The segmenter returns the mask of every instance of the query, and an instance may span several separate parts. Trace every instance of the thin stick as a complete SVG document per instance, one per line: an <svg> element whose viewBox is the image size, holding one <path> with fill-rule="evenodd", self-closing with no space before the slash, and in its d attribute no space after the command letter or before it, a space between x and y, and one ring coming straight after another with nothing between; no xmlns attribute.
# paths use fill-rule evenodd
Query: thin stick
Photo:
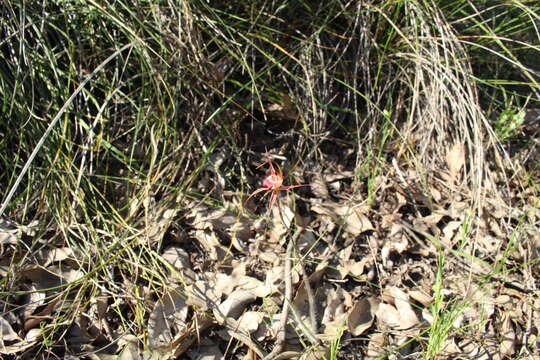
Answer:
<svg viewBox="0 0 540 360"><path fill-rule="evenodd" d="M303 279L304 285L308 299L309 310L309 314L311 329L314 334L318 334L317 313L317 309L316 307L314 294L307 274L303 265L301 257L300 258L299 264Z"/></svg>
<svg viewBox="0 0 540 360"><path fill-rule="evenodd" d="M292 301L292 286L291 261L294 239L290 239L288 243L286 253L284 274L285 280L285 298L284 298L279 328L276 338L276 343L273 349L263 360L270 360L276 358L281 353L282 353L285 346L286 338L286 327L289 314L289 307Z"/></svg>

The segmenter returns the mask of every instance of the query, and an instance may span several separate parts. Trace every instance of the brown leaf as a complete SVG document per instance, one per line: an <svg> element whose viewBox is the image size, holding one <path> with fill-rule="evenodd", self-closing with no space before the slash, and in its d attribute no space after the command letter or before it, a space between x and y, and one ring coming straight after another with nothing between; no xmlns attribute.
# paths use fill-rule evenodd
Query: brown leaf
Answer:
<svg viewBox="0 0 540 360"><path fill-rule="evenodd" d="M137 337L130 334L128 334L121 337L119 341L119 346L124 346L118 356L117 360L132 360L141 358L139 351L139 341Z"/></svg>
<svg viewBox="0 0 540 360"><path fill-rule="evenodd" d="M389 326L398 329L408 329L418 324L420 321L418 317L410 304L409 296L402 290L396 287L389 287L384 292L383 297L388 303L380 303L377 315L378 318Z"/></svg>
<svg viewBox="0 0 540 360"><path fill-rule="evenodd" d="M39 257L39 262L42 266L46 267L54 262L60 262L70 258L73 259L74 255L72 248L68 247L63 247L59 248L56 248L43 250L39 252L38 259Z"/></svg>
<svg viewBox="0 0 540 360"><path fill-rule="evenodd" d="M516 334L511 320L509 316L504 316L504 319L502 323L501 332L502 340L500 343L500 352L503 357L509 357L513 356L515 352Z"/></svg>
<svg viewBox="0 0 540 360"><path fill-rule="evenodd" d="M452 181L457 180L460 172L465 163L465 157L466 151L465 146L463 142L456 142L452 147L446 154L446 159L447 165L449 169Z"/></svg>
<svg viewBox="0 0 540 360"><path fill-rule="evenodd" d="M365 214L368 210L367 208L353 207L336 203L334 202L328 201L324 203L312 206L312 210L317 213L329 216L336 221L342 222L344 226L344 230L354 236L358 235L365 231L374 230L374 228L372 224Z"/></svg>
<svg viewBox="0 0 540 360"><path fill-rule="evenodd" d="M4 342L11 342L20 341L22 340L12 328L10 324L1 316L0 317L0 346L2 347L6 345Z"/></svg>
<svg viewBox="0 0 540 360"><path fill-rule="evenodd" d="M171 246L166 248L162 256L165 260L175 268L179 273L183 275L183 279L182 280L188 283L192 283L196 277L195 273L192 270L191 264L188 253L184 249L179 246Z"/></svg>
<svg viewBox="0 0 540 360"><path fill-rule="evenodd" d="M378 308L376 315L377 319L387 326L395 328L398 328L400 325L399 313L393 305L385 303L381 303Z"/></svg>
<svg viewBox="0 0 540 360"><path fill-rule="evenodd" d="M43 329L32 329L27 333L25 338L21 339L11 326L11 325L4 317L0 316L0 354L9 354L11 355L23 352L28 349L36 345L36 344L41 338Z"/></svg>
<svg viewBox="0 0 540 360"><path fill-rule="evenodd" d="M148 335L149 347L153 349L164 348L170 348L174 340L176 334L180 334L186 325L186 320L188 312L188 308L186 302L185 297L180 294L180 289L174 289L165 293L161 299L157 301L151 314L148 321Z"/></svg>
<svg viewBox="0 0 540 360"><path fill-rule="evenodd" d="M216 308L220 301L222 294L221 290L215 286L215 281L212 281L212 279L207 279L203 280L198 280L194 283L186 288L187 295L187 299L186 304L197 307L204 311Z"/></svg>
<svg viewBox="0 0 540 360"><path fill-rule="evenodd" d="M350 333L354 336L359 336L365 332L372 324L374 319L374 316L377 311L379 303L376 299L371 297L369 298L364 297L356 302L352 309L351 309L347 319L347 325Z"/></svg>
<svg viewBox="0 0 540 360"><path fill-rule="evenodd" d="M0 245L4 245L8 244L17 245L21 238L21 230L13 226L7 222L0 219Z"/></svg>
<svg viewBox="0 0 540 360"><path fill-rule="evenodd" d="M246 305L254 301L258 297L251 292L244 290L239 289L234 291L220 304L218 308L214 308L214 315L219 323L223 323L223 322L226 317L230 317L236 319L245 309Z"/></svg>
<svg viewBox="0 0 540 360"><path fill-rule="evenodd" d="M333 289L335 288L322 288L326 290L326 307L324 310L321 322L324 334L329 340L334 338L337 331L340 327L346 326L346 322L348 314L345 310L345 303L349 302L351 295L341 288Z"/></svg>
<svg viewBox="0 0 540 360"><path fill-rule="evenodd" d="M251 334L255 333L258 329L265 316L264 312L252 311L247 311L242 314L238 321L239 328L245 332Z"/></svg>
<svg viewBox="0 0 540 360"><path fill-rule="evenodd" d="M80 270L74 270L67 266L49 266L48 268L38 265L28 265L21 270L20 275L27 278L33 282L37 289L45 289L60 286L77 280L85 276Z"/></svg>
<svg viewBox="0 0 540 360"><path fill-rule="evenodd" d="M330 197L329 192L325 182L320 172L315 172L312 179L310 183L310 187L312 191L318 198L327 199Z"/></svg>
<svg viewBox="0 0 540 360"><path fill-rule="evenodd" d="M383 358L386 351L384 348L386 341L385 335L381 333L375 333L370 336L369 339L367 353L367 359L378 359Z"/></svg>

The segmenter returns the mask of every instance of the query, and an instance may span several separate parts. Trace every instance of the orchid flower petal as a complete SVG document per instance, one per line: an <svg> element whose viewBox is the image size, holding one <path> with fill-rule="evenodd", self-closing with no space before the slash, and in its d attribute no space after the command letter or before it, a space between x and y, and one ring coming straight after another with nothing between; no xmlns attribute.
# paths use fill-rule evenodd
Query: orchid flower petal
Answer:
<svg viewBox="0 0 540 360"><path fill-rule="evenodd" d="M270 199L269 210L271 210L273 206L276 201L278 194L278 192L272 192L271 198Z"/></svg>
<svg viewBox="0 0 540 360"><path fill-rule="evenodd" d="M289 190L295 188L307 186L310 186L310 184L301 184L297 185L293 185L285 186L281 186L280 190Z"/></svg>
<svg viewBox="0 0 540 360"><path fill-rule="evenodd" d="M257 194L264 191L270 191L269 189L265 188L260 188L256 190L246 199L246 202L251 198Z"/></svg>

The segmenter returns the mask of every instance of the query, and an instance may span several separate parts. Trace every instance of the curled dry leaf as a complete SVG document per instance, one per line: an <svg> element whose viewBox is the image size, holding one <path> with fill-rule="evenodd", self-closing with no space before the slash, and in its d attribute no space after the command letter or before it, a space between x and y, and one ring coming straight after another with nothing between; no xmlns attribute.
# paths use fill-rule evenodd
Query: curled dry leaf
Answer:
<svg viewBox="0 0 540 360"><path fill-rule="evenodd" d="M23 307L22 315L24 322L30 316L34 313L34 311L45 303L46 296L46 292L39 292L35 285L30 285L28 289L29 293L23 301L24 309Z"/></svg>
<svg viewBox="0 0 540 360"><path fill-rule="evenodd" d="M271 289L267 286L261 281L255 278L248 276L242 276L237 279L237 289L245 290L252 293L258 297L263 298L271 293Z"/></svg>
<svg viewBox="0 0 540 360"><path fill-rule="evenodd" d="M393 305L385 303L381 303L378 308L376 315L377 319L385 325L392 328L396 328L400 327L399 313Z"/></svg>
<svg viewBox="0 0 540 360"><path fill-rule="evenodd" d="M328 359L330 355L329 356L330 351L328 348L322 347L311 347L305 351L304 352L299 358L299 360L324 360Z"/></svg>
<svg viewBox="0 0 540 360"><path fill-rule="evenodd" d="M271 209L271 213L272 225L270 234L269 241L273 243L282 243L285 241L287 232L288 232L295 217L295 213L292 209L291 202L289 198L285 198L280 200L279 204ZM300 223L300 216L296 216L297 223Z"/></svg>
<svg viewBox="0 0 540 360"><path fill-rule="evenodd" d="M240 289L252 292L255 296L263 298L270 294L271 288L261 281L253 277L245 275L245 264L233 264L235 267L231 275L228 275L221 273L215 275L216 279L216 288L218 288L222 294L229 295L236 289Z"/></svg>
<svg viewBox="0 0 540 360"><path fill-rule="evenodd" d="M128 333L127 335L122 336L119 340L118 344L122 349L118 355L117 360L131 360L140 358L139 349L139 341L137 337Z"/></svg>
<svg viewBox="0 0 540 360"><path fill-rule="evenodd" d="M335 289L333 288L326 288L326 306L323 312L321 323L323 331L323 337L329 340L333 339L340 328L346 326L347 317L348 315L345 308L345 304L350 302L351 294L340 288Z"/></svg>
<svg viewBox="0 0 540 360"><path fill-rule="evenodd" d="M327 199L330 197L328 189L320 171L316 171L313 173L313 177L310 184L311 184L311 191L318 197L316 198Z"/></svg>
<svg viewBox="0 0 540 360"><path fill-rule="evenodd" d="M271 295L272 294L278 291L280 287L284 286L284 266L277 266L270 269L267 273L265 281L265 285L269 290ZM298 271L299 270L295 268L291 270L291 279L293 284L299 283L300 277Z"/></svg>
<svg viewBox="0 0 540 360"><path fill-rule="evenodd" d="M2 335L0 338L0 344L2 347L8 344L5 343L7 343L14 342L22 340L12 328L8 321L6 321L1 315L0 318L0 334Z"/></svg>
<svg viewBox="0 0 540 360"><path fill-rule="evenodd" d="M457 240L455 235L459 235L459 229L460 229L462 225L462 221L451 221L446 224L446 225L443 230L443 236L441 236L441 241L447 245L451 247Z"/></svg>
<svg viewBox="0 0 540 360"><path fill-rule="evenodd" d="M257 296L251 292L244 290L239 289L234 291L220 304L218 308L214 308L213 312L215 317L218 322L222 324L227 316L236 319L244 310L247 305L255 300Z"/></svg>
<svg viewBox="0 0 540 360"><path fill-rule="evenodd" d="M350 274L355 280L361 281L366 280L362 278L364 270L366 265L370 260L367 256L358 261L352 260L348 260L341 262L341 264L337 266L339 272L342 280L343 279Z"/></svg>
<svg viewBox="0 0 540 360"><path fill-rule="evenodd" d="M84 277L84 273L81 271L72 269L68 266L49 266L48 268L38 265L29 265L20 270L20 275L32 281L35 285L37 289L45 289L59 286L76 281Z"/></svg>
<svg viewBox="0 0 540 360"><path fill-rule="evenodd" d="M63 247L61 248L56 248L48 249L40 251L38 256L39 262L42 266L46 267L55 262L60 262L70 258L72 259L75 257L72 248L68 247Z"/></svg>
<svg viewBox="0 0 540 360"><path fill-rule="evenodd" d="M17 245L21 238L22 232L19 228L16 227L4 220L0 218L0 245L6 245L8 244Z"/></svg>
<svg viewBox="0 0 540 360"><path fill-rule="evenodd" d="M412 290L410 291L409 292L409 296L416 301L420 303L425 307L427 307L431 304L432 300L431 296L427 294L427 292L419 290Z"/></svg>
<svg viewBox="0 0 540 360"><path fill-rule="evenodd" d="M350 311L347 320L347 325L350 333L354 336L359 336L365 332L373 323L375 313L377 312L379 303L377 299L370 297L368 298L364 297L356 302L352 309Z"/></svg>
<svg viewBox="0 0 540 360"><path fill-rule="evenodd" d="M377 318L388 326L399 329L408 329L418 324L420 321L418 317L410 304L409 296L402 290L396 287L390 287L385 290L384 297L390 303L380 303L377 313Z"/></svg>
<svg viewBox="0 0 540 360"><path fill-rule="evenodd" d="M150 243L154 243L160 240L165 234L172 223L178 212L178 209L168 209L158 208L153 197L152 200L145 199L144 205L147 209L146 226L147 224L146 234L150 241Z"/></svg>
<svg viewBox="0 0 540 360"><path fill-rule="evenodd" d="M27 333L25 338L21 339L18 335L13 329L8 321L4 317L0 316L0 354L9 354L10 356L23 352L28 349L33 347L41 338L43 329L32 329Z"/></svg>
<svg viewBox="0 0 540 360"><path fill-rule="evenodd" d="M368 346L366 359L378 359L383 357L386 352L385 347L386 339L384 334L380 333L374 333L369 338Z"/></svg>
<svg viewBox="0 0 540 360"><path fill-rule="evenodd" d="M509 357L513 356L515 352L516 338L516 333L513 326L510 316L505 315L502 323L501 330L501 334L502 339L500 343L500 349L499 347L500 352L503 357Z"/></svg>
<svg viewBox="0 0 540 360"><path fill-rule="evenodd" d="M152 349L170 349L175 339L175 335L182 334L183 330L186 325L186 321L188 312L188 307L186 303L185 297L180 294L180 289L174 289L165 293L160 300L157 301L151 314L148 321L148 335L149 347Z"/></svg>
<svg viewBox="0 0 540 360"><path fill-rule="evenodd" d="M344 230L354 236L357 236L365 231L374 230L374 228L371 222L365 214L368 209L359 207L353 207L336 203L334 202L328 201L321 204L313 205L312 210L319 214L330 216L334 221L343 222Z"/></svg>
<svg viewBox="0 0 540 360"><path fill-rule="evenodd" d="M188 283L188 284L193 282L196 276L192 269L190 260L189 256L185 250L179 246L171 246L167 248L161 256L183 276L182 281Z"/></svg>
<svg viewBox="0 0 540 360"><path fill-rule="evenodd" d="M215 261L222 262L228 258L232 258L232 254L229 248L221 245L219 240L216 235L216 232L208 230L196 230L192 233L196 240L198 240L208 254L209 258Z"/></svg>
<svg viewBox="0 0 540 360"><path fill-rule="evenodd" d="M456 142L449 150L446 155L446 159L447 165L449 169L452 182L453 181L458 180L459 174L465 163L465 157L466 151L465 146L463 142Z"/></svg>
<svg viewBox="0 0 540 360"><path fill-rule="evenodd" d="M234 213L224 209L217 209L209 206L197 205L192 208L190 213L193 217L192 225L194 229L193 235L210 254L210 258L221 261L227 257L232 256L230 248L220 243L220 239L215 235L218 233L224 236L230 237L230 241L237 250L244 253L247 252L246 242L250 239L252 222L248 217Z"/></svg>
<svg viewBox="0 0 540 360"><path fill-rule="evenodd" d="M46 304L40 311L29 316L25 320L24 325L24 329L27 331L36 327L46 320L50 319L52 313L60 311L69 307L69 302L62 301L62 296L58 294L55 298L46 303Z"/></svg>
<svg viewBox="0 0 540 360"><path fill-rule="evenodd" d="M216 308L220 302L222 294L220 289L216 288L215 283L212 279L207 280L198 280L194 283L190 285L186 288L187 295L187 299L186 304L199 308L203 311L207 311L211 309Z"/></svg>
<svg viewBox="0 0 540 360"><path fill-rule="evenodd" d="M204 230L211 230L228 233L232 237L238 238L240 241L245 242L251 237L251 228L250 228L252 221L247 217L227 210L199 205L192 209L191 213L194 217L192 225L195 229Z"/></svg>
<svg viewBox="0 0 540 360"><path fill-rule="evenodd" d="M306 249L310 249L317 240L315 235L313 231L311 230L306 229L305 231L302 231L302 233L298 239L296 243L296 248L301 251L305 250Z"/></svg>
<svg viewBox="0 0 540 360"><path fill-rule="evenodd" d="M238 320L238 325L241 329L247 333L251 334L255 333L258 329L265 316L264 312L252 311L247 311L242 314Z"/></svg>
<svg viewBox="0 0 540 360"><path fill-rule="evenodd" d="M314 330L308 324L310 323L309 319L310 313L309 303L309 299L307 291L305 284L305 277L299 285L293 300L293 306L295 310L296 314L304 323L310 330ZM319 282L321 278L324 274L326 270L326 264L322 263L325 265L319 268L308 277L308 279L312 289L316 288L315 284ZM314 294L314 301L316 309L314 309L315 313L319 313L318 304L322 302L324 299L320 291L317 298L317 294Z"/></svg>

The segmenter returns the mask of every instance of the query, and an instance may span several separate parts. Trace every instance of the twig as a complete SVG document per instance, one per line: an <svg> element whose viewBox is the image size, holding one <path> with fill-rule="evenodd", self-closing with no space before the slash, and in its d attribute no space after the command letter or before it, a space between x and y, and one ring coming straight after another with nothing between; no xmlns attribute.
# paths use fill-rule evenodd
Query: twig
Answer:
<svg viewBox="0 0 540 360"><path fill-rule="evenodd" d="M275 358L284 350L286 339L286 327L289 314L289 307L292 302L292 283L291 264L292 252L297 235L301 232L297 232L289 242L287 246L285 262L284 276L285 278L285 295L280 321L279 329L276 338L276 343L273 349L263 360L270 360Z"/></svg>
<svg viewBox="0 0 540 360"><path fill-rule="evenodd" d="M312 288L310 284L309 277L306 272L302 262L301 257L299 263L299 264L303 279L304 285L308 299L309 310L309 314L311 329L314 334L318 334L317 311L314 294Z"/></svg>

